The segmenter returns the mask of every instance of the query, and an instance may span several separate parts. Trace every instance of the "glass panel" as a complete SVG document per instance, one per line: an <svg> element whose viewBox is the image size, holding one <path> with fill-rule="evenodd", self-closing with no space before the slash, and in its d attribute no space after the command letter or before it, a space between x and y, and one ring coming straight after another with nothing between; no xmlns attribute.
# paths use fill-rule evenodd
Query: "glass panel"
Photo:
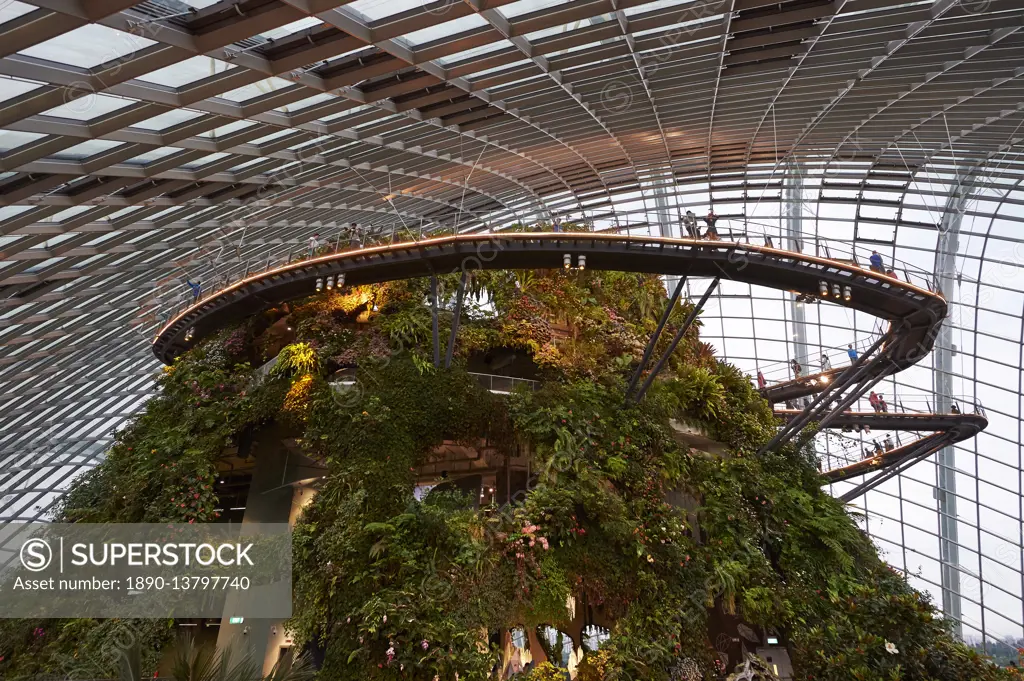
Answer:
<svg viewBox="0 0 1024 681"><path fill-rule="evenodd" d="M60 151L54 154L54 158L62 159L79 160L88 158L94 155L120 146L125 143L103 140L90 140Z"/></svg>
<svg viewBox="0 0 1024 681"><path fill-rule="evenodd" d="M16 131L0 130L0 151L6 151L16 148L45 137L43 134L17 131Z"/></svg>
<svg viewBox="0 0 1024 681"><path fill-rule="evenodd" d="M55 108L45 111L42 115L83 121L87 121L104 116L110 113L137 103L138 100L95 93L76 99Z"/></svg>
<svg viewBox="0 0 1024 681"><path fill-rule="evenodd" d="M187 109L172 109L153 117L132 125L132 127L148 130L160 131L199 117L203 113Z"/></svg>
<svg viewBox="0 0 1024 681"><path fill-rule="evenodd" d="M138 80L173 88L177 88L235 68L235 66L206 56L197 56L139 77Z"/></svg>
<svg viewBox="0 0 1024 681"><path fill-rule="evenodd" d="M272 77L227 92L219 95L220 98L236 102L241 102L273 92L280 89L293 86L295 84L282 78Z"/></svg>
<svg viewBox="0 0 1024 681"><path fill-rule="evenodd" d="M23 50L19 54L78 67L91 68L100 64L123 58L130 58L136 53L156 42L143 37L123 32L96 24L88 24Z"/></svg>
<svg viewBox="0 0 1024 681"><path fill-rule="evenodd" d="M5 23L37 9L35 6L14 0L0 7L0 24Z"/></svg>
<svg viewBox="0 0 1024 681"><path fill-rule="evenodd" d="M43 83L29 80L15 78L4 76L0 76L0 101L5 101L21 95L43 86Z"/></svg>

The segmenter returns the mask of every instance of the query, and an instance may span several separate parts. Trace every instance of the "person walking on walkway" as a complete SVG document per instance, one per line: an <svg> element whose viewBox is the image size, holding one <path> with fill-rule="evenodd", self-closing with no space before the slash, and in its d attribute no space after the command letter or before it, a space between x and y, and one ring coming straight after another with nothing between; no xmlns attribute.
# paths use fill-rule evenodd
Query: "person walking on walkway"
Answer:
<svg viewBox="0 0 1024 681"><path fill-rule="evenodd" d="M950 411L953 414L961 414L961 410L955 402L951 404Z"/></svg>
<svg viewBox="0 0 1024 681"><path fill-rule="evenodd" d="M875 413L879 412L878 399L877 394L873 391L871 391L869 397L869 403Z"/></svg>
<svg viewBox="0 0 1024 681"><path fill-rule="evenodd" d="M800 378L802 368L799 362L795 358L791 360L791 366L794 376L794 380Z"/></svg>
<svg viewBox="0 0 1024 681"><path fill-rule="evenodd" d="M356 223L351 223L349 233L350 247L354 249L361 247L361 242L359 236L359 229Z"/></svg>
<svg viewBox="0 0 1024 681"><path fill-rule="evenodd" d="M201 282L192 283L188 278L185 283L190 287L192 294L193 298L193 302L197 302L200 297L202 291Z"/></svg>
<svg viewBox="0 0 1024 681"><path fill-rule="evenodd" d="M825 352L822 352L821 357L820 364L822 373L828 372L832 369L829 357Z"/></svg>
<svg viewBox="0 0 1024 681"><path fill-rule="evenodd" d="M766 380L762 372L759 369L756 374L758 389L762 390L766 388Z"/></svg>
<svg viewBox="0 0 1024 681"><path fill-rule="evenodd" d="M873 272L884 274L885 272L882 256L877 251L873 251L869 259L870 264L870 268Z"/></svg>
<svg viewBox="0 0 1024 681"><path fill-rule="evenodd" d="M718 218L712 208L705 218L705 220L707 227L705 237L710 240L719 240L719 236L716 225Z"/></svg>
<svg viewBox="0 0 1024 681"><path fill-rule="evenodd" d="M771 236L765 233L764 238L764 243L765 247L772 248L774 248L774 244L773 240Z"/></svg>
<svg viewBox="0 0 1024 681"><path fill-rule="evenodd" d="M691 210L687 210L684 219L684 225L687 232L688 236L694 239L700 239L700 232L697 223L697 219L695 215Z"/></svg>
<svg viewBox="0 0 1024 681"><path fill-rule="evenodd" d="M879 409L880 413L888 413L887 404L884 399L883 394L879 393L877 397L877 402Z"/></svg>
<svg viewBox="0 0 1024 681"><path fill-rule="evenodd" d="M857 361L858 357L857 350L851 345L853 344L848 344L848 348L847 352L849 359L850 357L851 364Z"/></svg>
<svg viewBox="0 0 1024 681"><path fill-rule="evenodd" d="M309 240L308 249L308 257L313 258L317 251L320 247L319 233L317 232L312 235Z"/></svg>
<svg viewBox="0 0 1024 681"><path fill-rule="evenodd" d="M891 435L887 435L884 440L884 448L886 452L892 451L894 448L894 446Z"/></svg>

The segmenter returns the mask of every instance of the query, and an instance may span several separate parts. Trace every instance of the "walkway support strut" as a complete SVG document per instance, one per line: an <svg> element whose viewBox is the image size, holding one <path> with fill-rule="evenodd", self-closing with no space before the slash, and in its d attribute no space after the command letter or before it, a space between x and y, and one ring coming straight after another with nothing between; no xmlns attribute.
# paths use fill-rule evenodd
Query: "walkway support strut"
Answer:
<svg viewBox="0 0 1024 681"><path fill-rule="evenodd" d="M440 366L439 324L438 313L437 288L437 277L433 273L430 278L430 295L431 303L432 325L433 359L433 364L436 369Z"/></svg>
<svg viewBox="0 0 1024 681"><path fill-rule="evenodd" d="M693 323L705 304L720 282L720 277L715 277L697 304L677 331L672 341L644 382L633 401L637 403L641 401L663 367L675 350L685 333Z"/></svg>
<svg viewBox="0 0 1024 681"><path fill-rule="evenodd" d="M635 388L643 371L646 367L663 330L680 296L686 280L686 274L679 279L655 330L648 342L641 360L632 375L624 396L627 401Z"/></svg>
<svg viewBox="0 0 1024 681"><path fill-rule="evenodd" d="M454 350L461 314L468 274L468 271L463 270L458 287L457 292L456 302L449 341L448 343L444 367L447 369L451 367Z"/></svg>

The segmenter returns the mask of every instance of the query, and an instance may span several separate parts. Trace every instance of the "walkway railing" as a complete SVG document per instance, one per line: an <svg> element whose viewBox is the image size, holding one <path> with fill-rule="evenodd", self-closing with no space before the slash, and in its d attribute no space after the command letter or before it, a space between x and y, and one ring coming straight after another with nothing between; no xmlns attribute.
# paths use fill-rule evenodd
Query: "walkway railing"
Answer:
<svg viewBox="0 0 1024 681"><path fill-rule="evenodd" d="M493 393L504 394L508 394L519 388L523 388L530 391L535 391L541 386L539 381L508 376L487 374L481 373L467 372L474 377L483 388Z"/></svg>
<svg viewBox="0 0 1024 681"><path fill-rule="evenodd" d="M247 260L243 269L235 275L229 273L216 277L212 283L202 282L200 295L195 297L184 287L180 299L172 308L164 311L161 326L191 305L206 299L242 279L285 265L328 255L399 242L417 242L441 237L449 233L437 231L425 234L409 230L401 230L392 232L354 238L349 233L343 232L333 239L326 239L317 247L312 249L307 245L293 247L285 256L268 256L266 260ZM798 233L794 251L819 257L834 259L867 269L872 250L846 241L824 238L814 234ZM890 259L885 266L895 277L929 291L933 291L932 275L908 263ZM568 225L555 230L549 226L530 228L519 227L494 233L548 232L555 231L570 233L592 233L592 230L583 226ZM719 241L751 244L751 236L755 243L766 241L762 235L753 235L746 231L720 231ZM785 251L789 240L786 244L773 242L769 247Z"/></svg>

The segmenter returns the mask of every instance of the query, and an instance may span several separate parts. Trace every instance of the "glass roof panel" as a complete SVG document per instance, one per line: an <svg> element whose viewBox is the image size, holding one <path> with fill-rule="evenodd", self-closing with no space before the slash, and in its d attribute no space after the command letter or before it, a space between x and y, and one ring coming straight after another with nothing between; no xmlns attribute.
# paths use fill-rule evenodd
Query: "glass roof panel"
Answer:
<svg viewBox="0 0 1024 681"><path fill-rule="evenodd" d="M241 102L273 92L280 89L293 86L293 82L277 77L272 77L237 88L219 95L220 98L235 102Z"/></svg>
<svg viewBox="0 0 1024 681"><path fill-rule="evenodd" d="M170 128L176 125L196 118L203 115L201 112L188 109L172 109L158 115L140 122L134 123L131 127L147 130L153 130L158 131Z"/></svg>
<svg viewBox="0 0 1024 681"><path fill-rule="evenodd" d="M405 35L401 39L412 46L416 46L461 33L472 29L490 25L486 19L477 14L470 14L444 23L419 30Z"/></svg>
<svg viewBox="0 0 1024 681"><path fill-rule="evenodd" d="M683 6L680 11L692 12L693 3L692 0L656 0L656 1L625 9L624 12L627 16L631 16L650 12L661 9L678 6Z"/></svg>
<svg viewBox="0 0 1024 681"><path fill-rule="evenodd" d="M82 68L91 68L103 63L113 61L136 53L156 42L140 36L126 33L96 24L87 24L56 37L23 50L19 54Z"/></svg>
<svg viewBox="0 0 1024 681"><path fill-rule="evenodd" d="M15 0L13 0L0 7L0 24L5 23L37 9L35 6Z"/></svg>
<svg viewBox="0 0 1024 681"><path fill-rule="evenodd" d="M488 44L467 50L451 55L438 58L437 62L445 65L462 61L471 58L510 48L514 48L514 46L509 40L500 40Z"/></svg>
<svg viewBox="0 0 1024 681"><path fill-rule="evenodd" d="M202 133L198 136L212 138L225 136L237 131L254 126L256 122L245 120L239 120Z"/></svg>
<svg viewBox="0 0 1024 681"><path fill-rule="evenodd" d="M92 93L44 112L43 115L80 121L88 121L108 114L136 103L139 100L97 93Z"/></svg>
<svg viewBox="0 0 1024 681"><path fill-rule="evenodd" d="M0 76L0 101L4 101L21 95L43 86L45 83L23 79L4 76Z"/></svg>
<svg viewBox="0 0 1024 681"><path fill-rule="evenodd" d="M347 9L354 10L367 21L375 21L422 7L426 3L422 0L356 0L347 6Z"/></svg>
<svg viewBox="0 0 1024 681"><path fill-rule="evenodd" d="M511 18L548 8L568 4L567 0L520 0L498 8L498 11L507 18Z"/></svg>
<svg viewBox="0 0 1024 681"><path fill-rule="evenodd" d="M320 93L285 106L273 110L278 111L295 113L315 105L328 101L337 100L338 96L328 93Z"/></svg>
<svg viewBox="0 0 1024 681"><path fill-rule="evenodd" d="M142 81L173 88L178 88L183 86L235 68L237 67L220 60L216 60L206 56L197 56L138 77Z"/></svg>
<svg viewBox="0 0 1024 681"><path fill-rule="evenodd" d="M92 209L92 206L75 206L48 217L45 222L54 222L58 223L81 213ZM55 243L54 239L49 239L46 243L51 246ZM58 239L57 244L59 240L63 240L63 237L55 237Z"/></svg>
<svg viewBox="0 0 1024 681"><path fill-rule="evenodd" d="M16 148L45 137L43 134L17 131L0 130L0 151L6 151Z"/></svg>
<svg viewBox="0 0 1024 681"><path fill-rule="evenodd" d="M151 162L181 151L182 149L176 147L167 146L157 148L126 160L124 163L145 165Z"/></svg>
<svg viewBox="0 0 1024 681"><path fill-rule="evenodd" d="M186 163L182 167L186 169L195 169L221 159L228 156L228 153L217 152Z"/></svg>
<svg viewBox="0 0 1024 681"><path fill-rule="evenodd" d="M89 140L66 149L57 152L53 154L54 158L62 159L79 160L87 158L99 153L115 148L125 143L103 140Z"/></svg>
<svg viewBox="0 0 1024 681"><path fill-rule="evenodd" d="M261 34L264 38L276 40L306 29L323 24L324 22L314 17L306 17L289 24L267 31Z"/></svg>

